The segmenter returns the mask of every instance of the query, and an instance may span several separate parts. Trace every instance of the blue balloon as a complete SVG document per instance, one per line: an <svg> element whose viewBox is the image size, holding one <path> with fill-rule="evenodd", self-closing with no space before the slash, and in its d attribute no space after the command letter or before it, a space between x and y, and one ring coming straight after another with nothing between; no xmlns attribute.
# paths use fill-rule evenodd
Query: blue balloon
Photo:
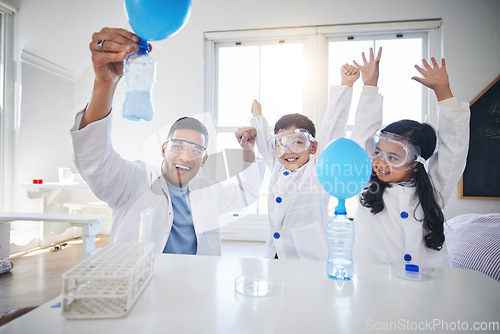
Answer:
<svg viewBox="0 0 500 334"><path fill-rule="evenodd" d="M323 151L318 159L317 166L317 173L321 186L331 195L339 199L339 203L343 203L346 199L354 196L360 193L366 186L370 178L372 170L370 158L364 149L352 140L344 138L339 138L329 144Z"/></svg>
<svg viewBox="0 0 500 334"><path fill-rule="evenodd" d="M130 25L136 34L141 38L147 41L155 41L162 40L178 32L187 22L189 18L191 10L191 0L125 0L125 7Z"/></svg>

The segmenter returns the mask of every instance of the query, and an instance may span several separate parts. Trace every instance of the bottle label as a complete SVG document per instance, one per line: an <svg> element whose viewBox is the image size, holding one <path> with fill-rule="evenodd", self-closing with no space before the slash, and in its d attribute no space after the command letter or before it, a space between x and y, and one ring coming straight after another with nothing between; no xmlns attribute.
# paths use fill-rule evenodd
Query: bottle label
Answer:
<svg viewBox="0 0 500 334"><path fill-rule="evenodd" d="M151 90L155 82L156 65L153 59L148 55L134 55L124 61L124 80L125 86L127 90Z"/></svg>

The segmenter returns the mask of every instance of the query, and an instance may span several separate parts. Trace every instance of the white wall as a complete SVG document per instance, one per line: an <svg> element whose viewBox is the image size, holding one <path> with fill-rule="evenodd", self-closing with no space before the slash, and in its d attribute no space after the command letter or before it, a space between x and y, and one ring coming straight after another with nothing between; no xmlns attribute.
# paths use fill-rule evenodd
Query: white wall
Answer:
<svg viewBox="0 0 500 334"><path fill-rule="evenodd" d="M182 31L167 40L152 43L154 48L153 55L157 61L157 81L154 93L156 112L154 121L137 123L124 120L119 114L123 97L123 87L121 83L115 96L115 111L113 139L116 149L125 157L131 159L142 159L142 143L153 132L165 126L181 116L198 114L204 111L204 53L203 32L225 30L393 21L442 18L443 51L446 58L454 93L461 100L470 101L488 85L500 72L498 57L500 53L500 19L500 2L496 0L418 0L381 0L377 1L359 0L272 0L233 1L225 0L193 0L192 14L188 23ZM56 179L55 166L71 164L70 141L68 131L71 115L84 106L91 96L93 75L91 66L74 84L41 75L35 68L23 67L23 84L22 119L19 140L19 174L15 182L26 182L36 175L45 178ZM447 218L463 213L478 212L500 212L500 201L486 200L460 200L455 196L450 202L447 211ZM36 137L36 162L31 154L25 152ZM26 203L25 195L17 194L18 203ZM80 15L91 15L95 8L89 8L89 12ZM80 42L88 44L92 36ZM126 15L123 13L109 13L115 15Z"/></svg>
<svg viewBox="0 0 500 334"><path fill-rule="evenodd" d="M42 179L46 181L57 181L57 167L64 166L71 167L71 160L72 148L67 134L73 115L67 110L73 108L73 87L71 82L29 65L22 65L23 76L21 114L16 151L16 167L13 174L18 183L28 183L35 179ZM39 208L40 202L27 200L26 191L18 186L14 186L14 195L16 199L13 203L16 210L30 211Z"/></svg>

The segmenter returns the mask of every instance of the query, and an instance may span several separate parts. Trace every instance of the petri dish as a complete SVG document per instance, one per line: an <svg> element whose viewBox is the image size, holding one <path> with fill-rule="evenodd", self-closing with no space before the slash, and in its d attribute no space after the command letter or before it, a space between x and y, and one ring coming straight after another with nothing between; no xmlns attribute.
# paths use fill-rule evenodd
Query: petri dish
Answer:
<svg viewBox="0 0 500 334"><path fill-rule="evenodd" d="M242 295L254 297L268 297L280 295L283 291L284 283L282 279L278 277L268 274L257 274L253 275L241 275L235 279L235 288L236 292Z"/></svg>
<svg viewBox="0 0 500 334"><path fill-rule="evenodd" d="M425 266L413 264L409 264L405 262L391 262L390 264L391 274L398 278L415 281L423 281L428 280L432 278L432 273L434 272L434 268L429 266Z"/></svg>

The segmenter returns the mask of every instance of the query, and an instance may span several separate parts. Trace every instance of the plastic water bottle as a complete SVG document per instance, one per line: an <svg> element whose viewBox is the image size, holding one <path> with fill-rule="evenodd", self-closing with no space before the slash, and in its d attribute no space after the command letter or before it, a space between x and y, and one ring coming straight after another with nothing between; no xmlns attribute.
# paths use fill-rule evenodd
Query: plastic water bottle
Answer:
<svg viewBox="0 0 500 334"><path fill-rule="evenodd" d="M328 276L333 279L344 280L349 280L353 277L354 271L354 266L352 260L352 252L354 240L354 227L352 222L346 217L346 211L338 211L336 209L334 218L328 222L326 232L328 251L328 261L326 267Z"/></svg>
<svg viewBox="0 0 500 334"><path fill-rule="evenodd" d="M155 81L156 69L156 61L148 54L149 48L147 41L141 39L139 43L139 50L128 55L124 61L123 73L126 92L125 99L122 108L122 116L130 120L138 121L142 119L149 121L153 118L154 110L152 102L152 89Z"/></svg>

